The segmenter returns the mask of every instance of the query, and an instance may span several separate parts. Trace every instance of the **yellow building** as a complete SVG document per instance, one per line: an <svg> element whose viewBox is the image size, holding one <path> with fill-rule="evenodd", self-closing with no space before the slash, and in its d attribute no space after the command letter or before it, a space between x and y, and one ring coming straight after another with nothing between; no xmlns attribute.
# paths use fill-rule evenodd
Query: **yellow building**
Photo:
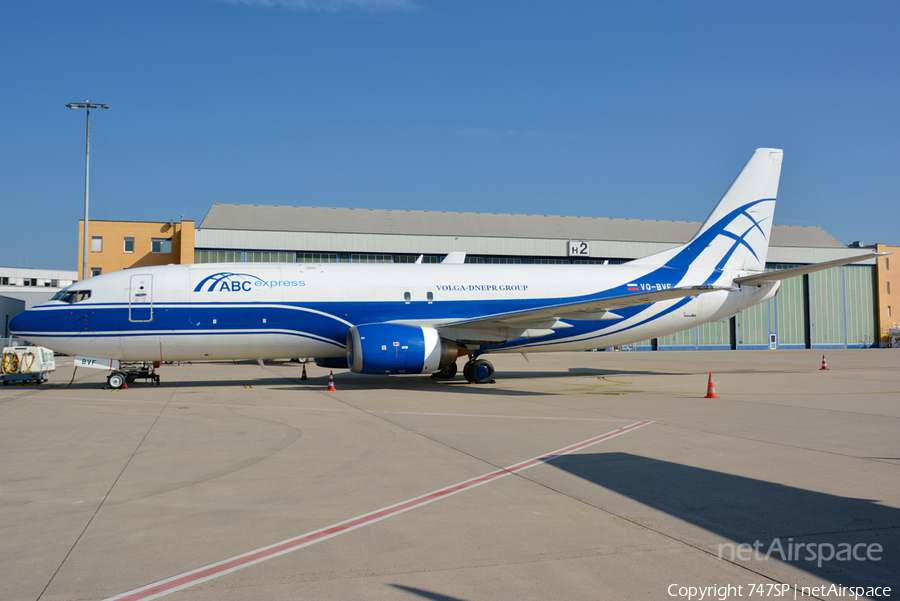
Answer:
<svg viewBox="0 0 900 601"><path fill-rule="evenodd" d="M194 262L195 221L191 220L178 223L172 222L140 222L91 220L89 225L90 247L88 262L92 276L133 267L172 264L189 264ZM78 253L79 279L83 279L82 269L83 245L83 220L79 220L79 248Z"/></svg>
<svg viewBox="0 0 900 601"><path fill-rule="evenodd" d="M876 244L877 252L889 252L894 254L877 259L877 299L880 330L879 346L889 346L893 344L900 344L900 302L900 251L900 247Z"/></svg>

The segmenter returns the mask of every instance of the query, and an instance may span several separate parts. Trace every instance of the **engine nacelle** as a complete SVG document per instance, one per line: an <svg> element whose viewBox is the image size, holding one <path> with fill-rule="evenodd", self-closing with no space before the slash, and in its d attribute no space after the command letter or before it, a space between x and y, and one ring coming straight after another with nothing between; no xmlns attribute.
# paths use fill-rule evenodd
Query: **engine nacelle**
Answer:
<svg viewBox="0 0 900 601"><path fill-rule="evenodd" d="M458 345L453 341L442 339L436 329L425 327L411 326L400 324L380 323L355 326L350 329L347 336L347 362L351 370L357 373L380 374L388 373L392 374L405 373L416 374L437 372L441 365L455 362L458 355Z"/></svg>
<svg viewBox="0 0 900 601"><path fill-rule="evenodd" d="M349 368L346 357L330 357L326 358L315 358L314 361L317 366L327 369L347 369Z"/></svg>

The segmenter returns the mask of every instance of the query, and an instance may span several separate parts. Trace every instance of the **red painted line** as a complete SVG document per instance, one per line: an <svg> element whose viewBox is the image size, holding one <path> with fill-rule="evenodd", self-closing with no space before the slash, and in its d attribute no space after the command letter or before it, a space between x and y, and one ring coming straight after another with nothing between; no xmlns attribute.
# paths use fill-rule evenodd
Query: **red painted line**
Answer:
<svg viewBox="0 0 900 601"><path fill-rule="evenodd" d="M104 601L149 601L250 566L300 549L450 496L572 453L648 425L651 421L641 421L575 444L469 480L387 507L293 538L150 584L109 598Z"/></svg>

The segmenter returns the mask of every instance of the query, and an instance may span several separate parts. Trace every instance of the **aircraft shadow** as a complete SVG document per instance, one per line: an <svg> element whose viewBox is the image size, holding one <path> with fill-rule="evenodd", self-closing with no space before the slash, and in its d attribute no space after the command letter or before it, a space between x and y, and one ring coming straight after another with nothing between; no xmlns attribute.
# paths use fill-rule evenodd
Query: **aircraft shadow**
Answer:
<svg viewBox="0 0 900 601"><path fill-rule="evenodd" d="M596 376L594 377L617 376L646 375L675 376L686 375L682 372L673 372L642 370L631 370L592 368L577 367L571 368L564 372L542 372L538 370L524 371L506 371L498 372L498 376L507 379L523 379L536 378L540 379L559 378L570 378L574 376Z"/></svg>
<svg viewBox="0 0 900 601"><path fill-rule="evenodd" d="M309 375L307 380L302 380L299 366L281 372L267 371L275 367L283 369L281 364L276 363L258 371L249 371L240 379L202 380L181 380L177 367L168 370L165 366L159 371L162 388L180 387L191 388L223 387L248 385L254 387L283 387L287 386L308 388L327 387L328 376L320 373ZM384 376L367 374L355 374L341 369L334 372L335 382L349 390L378 389L403 389L420 388L424 390L465 394L488 394L497 389L491 384L468 386L461 372L453 379L448 381L439 381L425 374ZM576 377L626 377L642 375L675 376L685 374L656 371L614 370L595 368L574 367L564 371L541 371L537 369L522 371L499 371L495 375L496 384L506 381L562 379ZM63 380L53 381L45 388L96 389L105 387L105 381L95 380L86 381L79 378L67 386ZM155 387L151 382L140 379L128 385L129 389ZM548 393L523 390L514 393L519 396L544 395ZM255 362L237 362L237 364L249 365Z"/></svg>
<svg viewBox="0 0 900 601"><path fill-rule="evenodd" d="M269 362L264 370L246 372L242 378L215 380L181 380L178 367L164 366L159 372L163 389L174 386L200 388L249 385L261 387L298 386L314 388L318 386L327 387L328 376L320 373L309 375L307 380L301 380L300 364L290 364L286 361ZM385 376L366 374L352 374L343 368L335 371L336 380L349 390L374 389L405 389L421 387L430 391L451 392L465 394L488 394L495 389L491 384L470 386L463 380L462 369L452 381L437 381L426 374ZM684 374L655 371L635 371L582 367L572 367L565 371L542 371L538 368L514 371L502 370L495 374L495 383L533 379L548 380L576 377L588 377L654 375L666 376ZM84 380L79 377L69 385L65 383L66 378L54 379L43 388L68 388L76 390L105 389L105 382L98 379ZM142 379L129 384L129 388L140 389L156 385ZM255 365L255 361L229 361L222 364L248 366ZM526 396L547 394L521 390L515 394ZM274 368L280 371L266 371Z"/></svg>
<svg viewBox="0 0 900 601"><path fill-rule="evenodd" d="M509 394L509 391L500 389L491 384L477 385L468 385L459 375L452 383L433 379L426 375L414 376L378 376L349 374L343 371L335 374L335 384L339 392L375 390L419 390L436 393L471 394L485 395L495 393ZM293 376L273 376L269 375L225 380L194 380L166 379L166 374L162 372L159 386L148 381L140 380L128 384L128 391L136 391L179 388L187 389L251 387L268 388L293 392L304 391L325 391L328 384L328 376L317 375L308 377L305 381L300 379L300 374ZM75 381L69 385L53 382L37 389L102 390L109 391L105 381ZM514 392L516 396L545 396L545 393L522 390Z"/></svg>
<svg viewBox="0 0 900 601"><path fill-rule="evenodd" d="M417 596L434 601L465 601L463 599L429 591L422 589L396 584L391 584L390 586Z"/></svg>
<svg viewBox="0 0 900 601"><path fill-rule="evenodd" d="M771 547L773 552L769 561L780 560L779 542L786 558L789 545L816 543L815 554L819 552L819 544L830 543L837 552L843 543L872 545L881 544L880 561L837 560L823 561L820 568L817 559L808 560L808 547L799 550L799 558L785 561L790 565L837 584L848 586L890 586L895 598L900 578L900 509L880 505L878 500L838 496L625 453L596 453L564 456L548 464L721 536L720 544L761 542L760 553L763 557ZM758 562L734 560L752 570L762 566ZM722 558L731 559L729 547L724 547ZM865 557L867 547L859 547L858 554ZM830 552L822 548L823 558Z"/></svg>

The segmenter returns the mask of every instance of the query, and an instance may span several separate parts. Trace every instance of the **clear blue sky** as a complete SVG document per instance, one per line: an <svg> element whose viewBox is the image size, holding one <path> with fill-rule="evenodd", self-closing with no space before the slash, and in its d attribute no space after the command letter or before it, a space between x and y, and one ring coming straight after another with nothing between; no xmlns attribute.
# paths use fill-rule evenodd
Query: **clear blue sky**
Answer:
<svg viewBox="0 0 900 601"><path fill-rule="evenodd" d="M186 0L6 2L0 10L0 42L4 115L0 148L3 256L0 265L77 270L78 219L83 215L85 113L64 108L65 103L89 99L112 107L91 113L91 219L123 220L202 219L214 202L573 215L701 221L757 146L785 148L776 224L821 226L840 240L900 244L898 177L900 170L900 2L687 2L355 0Z"/></svg>

